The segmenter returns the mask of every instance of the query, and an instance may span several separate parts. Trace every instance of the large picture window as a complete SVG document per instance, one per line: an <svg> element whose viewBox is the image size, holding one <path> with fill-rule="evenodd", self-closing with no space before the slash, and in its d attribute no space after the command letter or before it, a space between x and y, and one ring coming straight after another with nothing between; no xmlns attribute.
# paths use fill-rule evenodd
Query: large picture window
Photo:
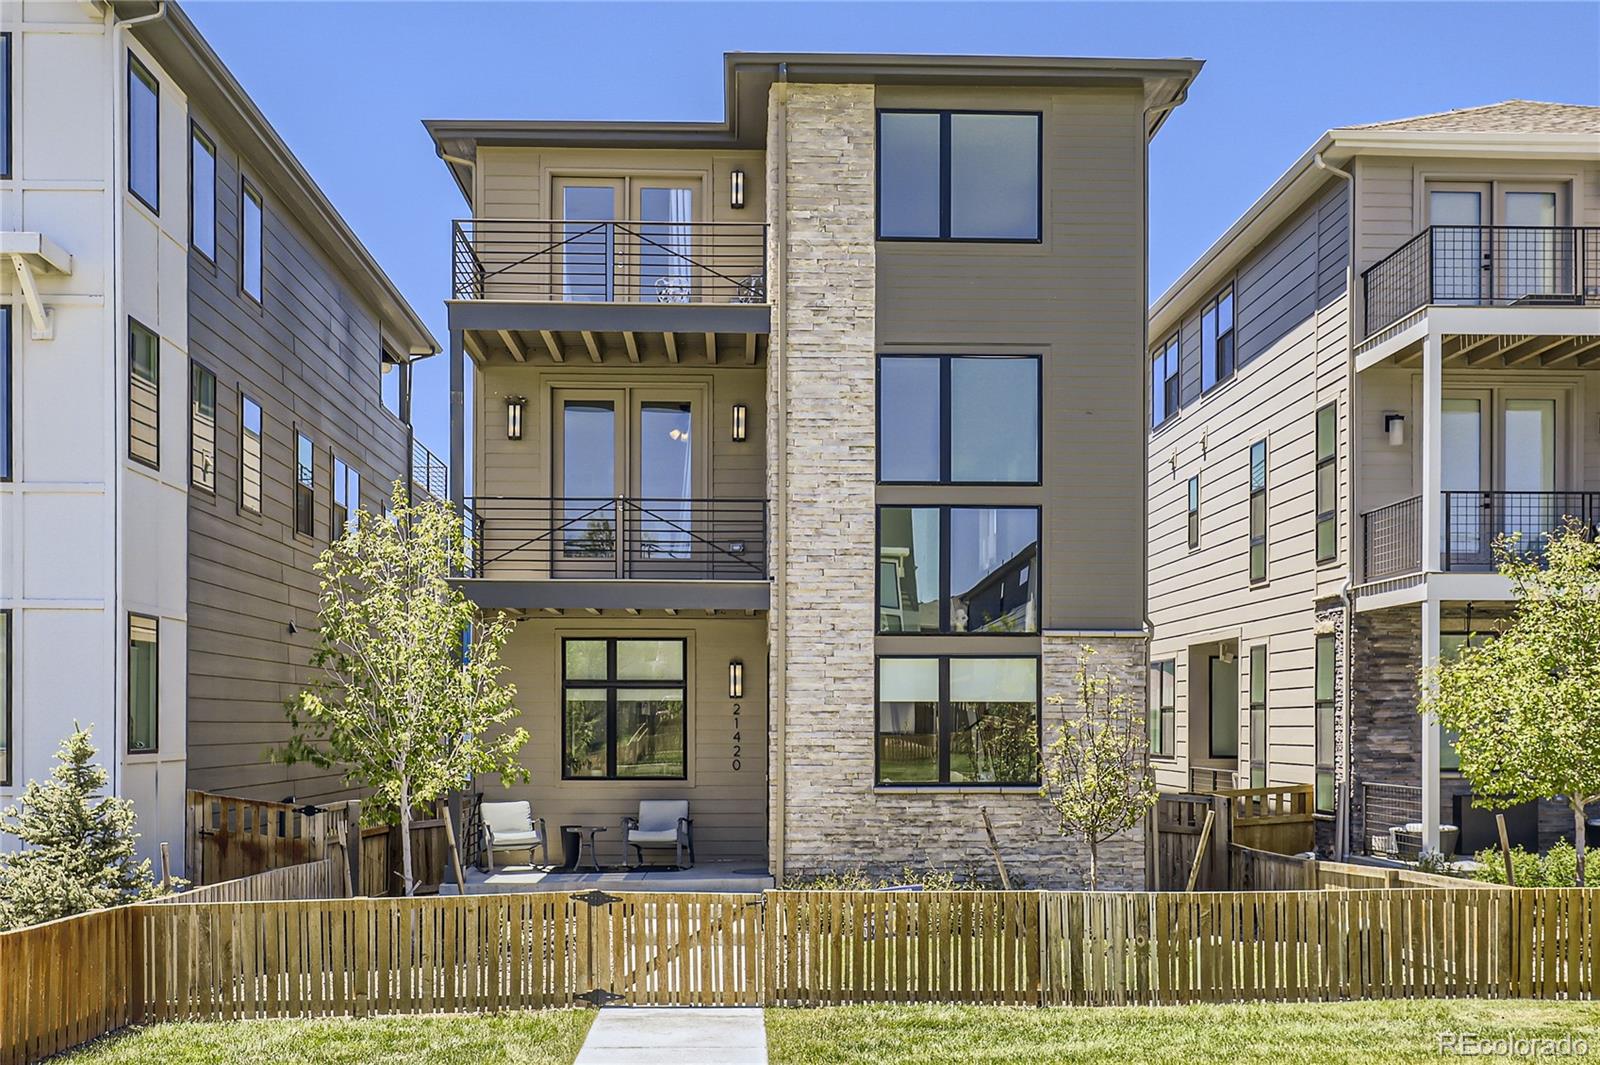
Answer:
<svg viewBox="0 0 1600 1065"><path fill-rule="evenodd" d="M148 753L158 750L159 703L158 624L157 618L131 613L128 618L129 634L127 669L128 695L128 752L133 753Z"/></svg>
<svg viewBox="0 0 1600 1065"><path fill-rule="evenodd" d="M1335 806L1334 746L1336 693L1336 638L1329 633L1316 636L1315 645L1314 694L1315 702L1315 791L1317 812L1332 813Z"/></svg>
<svg viewBox="0 0 1600 1065"><path fill-rule="evenodd" d="M160 344L154 333L136 321L129 319L129 394L128 398L129 440L129 454L132 459L152 467L159 468Z"/></svg>
<svg viewBox="0 0 1600 1065"><path fill-rule="evenodd" d="M1041 168L1042 116L1037 113L998 113L882 110L878 116L878 236L884 240L1039 241L1041 233L1042 196Z"/></svg>
<svg viewBox="0 0 1600 1065"><path fill-rule="evenodd" d="M682 780L686 778L686 640L678 639L567 638L563 640L563 740L562 772L564 779Z"/></svg>
<svg viewBox="0 0 1600 1065"><path fill-rule="evenodd" d="M1316 517L1315 541L1316 559L1319 563L1335 560L1337 552L1337 403L1329 403L1318 409L1316 416L1316 468L1315 495Z"/></svg>
<svg viewBox="0 0 1600 1065"><path fill-rule="evenodd" d="M878 480L885 483L1038 483L1040 471L1040 359L1036 356L994 356L884 355L879 358Z"/></svg>
<svg viewBox="0 0 1600 1065"><path fill-rule="evenodd" d="M1148 722L1150 755L1160 757L1171 757L1175 755L1175 660L1168 659L1151 663L1149 693L1149 717Z"/></svg>
<svg viewBox="0 0 1600 1065"><path fill-rule="evenodd" d="M127 83L127 178L129 191L153 211L159 212L159 82L130 52L128 56Z"/></svg>
<svg viewBox="0 0 1600 1065"><path fill-rule="evenodd" d="M937 507L879 507L879 632L887 634L916 633L964 633L1009 634L1038 632L1039 509L1035 508Z"/></svg>
<svg viewBox="0 0 1600 1065"><path fill-rule="evenodd" d="M1249 576L1250 583L1264 582L1267 578L1267 444L1263 439L1252 444L1249 455Z"/></svg>
<svg viewBox="0 0 1600 1065"><path fill-rule="evenodd" d="M1038 659L1029 657L881 657L878 663L877 782L881 785L991 784L1037 785L1039 763L1039 698Z"/></svg>

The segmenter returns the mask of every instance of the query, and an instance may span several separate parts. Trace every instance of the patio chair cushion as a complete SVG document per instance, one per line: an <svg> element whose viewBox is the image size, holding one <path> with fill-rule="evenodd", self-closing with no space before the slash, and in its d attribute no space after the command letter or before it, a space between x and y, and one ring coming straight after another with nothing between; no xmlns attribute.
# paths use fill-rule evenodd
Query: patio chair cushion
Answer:
<svg viewBox="0 0 1600 1065"><path fill-rule="evenodd" d="M665 842L672 842L676 840L676 834L679 820L689 818L689 802L685 800L642 800L639 805L638 827L636 831L646 833L666 833Z"/></svg>
<svg viewBox="0 0 1600 1065"><path fill-rule="evenodd" d="M497 841L515 834L525 834L537 837L532 818L530 802L525 801L506 802L482 802L480 808L483 824Z"/></svg>
<svg viewBox="0 0 1600 1065"><path fill-rule="evenodd" d="M542 840L537 830L530 831L496 832L491 830L491 837L493 844L496 848L514 848L539 844Z"/></svg>
<svg viewBox="0 0 1600 1065"><path fill-rule="evenodd" d="M677 831L673 829L647 830L634 829L629 831L627 835L627 843L632 844L655 844L674 845L677 841Z"/></svg>

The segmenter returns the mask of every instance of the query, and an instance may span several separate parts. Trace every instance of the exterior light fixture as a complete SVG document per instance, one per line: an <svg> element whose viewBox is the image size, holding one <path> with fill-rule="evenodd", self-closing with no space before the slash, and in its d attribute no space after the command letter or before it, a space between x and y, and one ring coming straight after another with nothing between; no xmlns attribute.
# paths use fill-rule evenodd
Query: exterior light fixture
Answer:
<svg viewBox="0 0 1600 1065"><path fill-rule="evenodd" d="M511 396L506 399L507 407L507 424L506 435L509 440L521 440L523 436L523 421L526 404L525 396Z"/></svg>
<svg viewBox="0 0 1600 1065"><path fill-rule="evenodd" d="M729 664L729 699L743 699L744 685L744 667L741 660L732 660Z"/></svg>
<svg viewBox="0 0 1600 1065"><path fill-rule="evenodd" d="M748 409L746 404L736 402L732 407L732 425L731 434L733 442L743 442L747 440L747 429Z"/></svg>
<svg viewBox="0 0 1600 1065"><path fill-rule="evenodd" d="M734 209L743 209L745 205L745 172L741 169L734 169L730 175L730 207Z"/></svg>
<svg viewBox="0 0 1600 1065"><path fill-rule="evenodd" d="M1383 423L1388 443L1392 446L1402 446L1405 441L1405 415L1397 413L1385 413Z"/></svg>

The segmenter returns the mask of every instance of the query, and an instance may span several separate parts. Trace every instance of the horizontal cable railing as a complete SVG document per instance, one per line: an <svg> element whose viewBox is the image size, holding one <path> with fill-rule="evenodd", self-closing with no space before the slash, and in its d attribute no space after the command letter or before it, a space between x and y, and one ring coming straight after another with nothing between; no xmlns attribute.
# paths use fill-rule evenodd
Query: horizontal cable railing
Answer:
<svg viewBox="0 0 1600 1065"><path fill-rule="evenodd" d="M1382 580L1418 572L1421 567L1421 497L1411 497L1362 514L1364 577L1366 581Z"/></svg>
<svg viewBox="0 0 1600 1065"><path fill-rule="evenodd" d="M627 497L572 498L478 497L467 501L467 525L473 540L474 575L492 578L563 579L758 580L767 578L767 501L763 499L658 499Z"/></svg>
<svg viewBox="0 0 1600 1065"><path fill-rule="evenodd" d="M449 496L449 472L448 465L418 440L412 439L412 468L411 475L413 484L427 494L437 500L447 500Z"/></svg>
<svg viewBox="0 0 1600 1065"><path fill-rule="evenodd" d="M766 225L762 223L729 223L538 219L509 220L469 219L453 222L453 293L455 299L491 299L565 302L638 302L671 304L766 303Z"/></svg>
<svg viewBox="0 0 1600 1065"><path fill-rule="evenodd" d="M1569 305L1600 302L1600 227L1430 226L1363 273L1366 336L1371 336L1426 305Z"/></svg>
<svg viewBox="0 0 1600 1065"><path fill-rule="evenodd" d="M1443 494L1443 535L1441 565L1444 570L1489 570L1495 567L1494 545L1504 537L1517 537L1516 550L1519 554L1542 559L1547 545L1546 536L1562 527L1570 517L1579 520L1592 537L1600 520L1600 493L1552 491L1528 492L1487 491L1448 491Z"/></svg>

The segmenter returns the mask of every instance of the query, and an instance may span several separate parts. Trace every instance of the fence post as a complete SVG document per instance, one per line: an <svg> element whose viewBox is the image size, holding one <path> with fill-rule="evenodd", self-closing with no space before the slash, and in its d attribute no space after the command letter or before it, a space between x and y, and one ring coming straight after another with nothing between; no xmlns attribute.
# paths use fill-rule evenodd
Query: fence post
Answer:
<svg viewBox="0 0 1600 1065"><path fill-rule="evenodd" d="M345 836L344 844L345 858L348 863L352 897L363 894L362 866L361 800L348 800L345 805L346 811Z"/></svg>

